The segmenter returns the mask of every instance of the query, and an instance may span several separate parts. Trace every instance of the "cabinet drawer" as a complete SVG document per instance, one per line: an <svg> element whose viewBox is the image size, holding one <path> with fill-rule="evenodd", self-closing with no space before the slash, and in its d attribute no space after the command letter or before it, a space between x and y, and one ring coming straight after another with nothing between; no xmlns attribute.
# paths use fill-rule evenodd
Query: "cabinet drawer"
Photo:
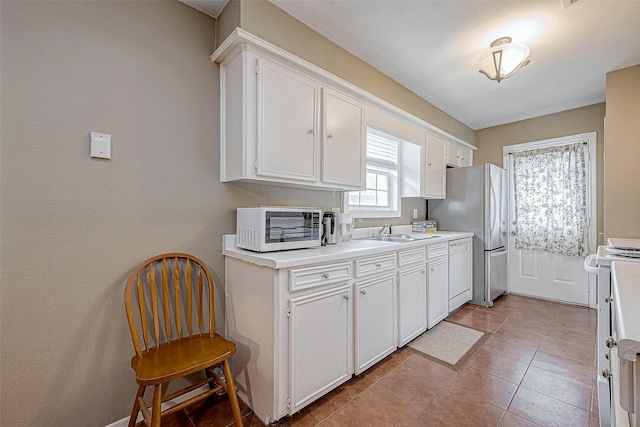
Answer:
<svg viewBox="0 0 640 427"><path fill-rule="evenodd" d="M373 258L360 259L355 261L356 265L356 277L362 277L371 274L392 270L396 268L397 263L396 258L396 253L390 254Z"/></svg>
<svg viewBox="0 0 640 427"><path fill-rule="evenodd" d="M289 273L289 289L291 292L303 289L346 281L352 279L352 264L349 262L341 263L291 270Z"/></svg>
<svg viewBox="0 0 640 427"><path fill-rule="evenodd" d="M427 246L427 259L430 260L437 258L448 257L448 242L444 242L436 244Z"/></svg>
<svg viewBox="0 0 640 427"><path fill-rule="evenodd" d="M398 266L401 267L412 264L417 263L423 263L426 261L425 252L425 247L419 248L400 251L398 255Z"/></svg>

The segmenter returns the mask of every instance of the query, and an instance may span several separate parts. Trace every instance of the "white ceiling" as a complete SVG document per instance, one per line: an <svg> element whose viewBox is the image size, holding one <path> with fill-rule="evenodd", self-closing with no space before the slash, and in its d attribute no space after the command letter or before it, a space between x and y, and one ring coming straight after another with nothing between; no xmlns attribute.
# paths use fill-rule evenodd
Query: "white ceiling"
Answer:
<svg viewBox="0 0 640 427"><path fill-rule="evenodd" d="M473 129L479 129L605 101L605 73L640 63L640 0L580 0L570 5L568 0L475 0L471 1L451 0L269 0L274 4L326 37ZM478 72L477 57L494 40L503 36L511 36L513 40L527 44L531 48L530 64L518 71L514 76L499 83L490 80ZM211 4L227 2L218 0L211 0Z"/></svg>

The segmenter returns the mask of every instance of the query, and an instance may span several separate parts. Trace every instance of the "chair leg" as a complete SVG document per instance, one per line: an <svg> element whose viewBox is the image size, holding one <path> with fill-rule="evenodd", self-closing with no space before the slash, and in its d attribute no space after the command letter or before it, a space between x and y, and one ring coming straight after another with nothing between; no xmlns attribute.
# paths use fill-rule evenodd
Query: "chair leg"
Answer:
<svg viewBox="0 0 640 427"><path fill-rule="evenodd" d="M162 386L159 384L154 386L154 388L152 414L151 427L161 427L161 413L162 391Z"/></svg>
<svg viewBox="0 0 640 427"><path fill-rule="evenodd" d="M223 370L225 378L227 389L227 394L229 398L235 422L236 426L242 427L242 417L237 396L236 393L234 384L233 379L229 365L228 360L224 360L223 365Z"/></svg>
<svg viewBox="0 0 640 427"><path fill-rule="evenodd" d="M142 397L146 388L145 386L139 386L138 389L137 393L135 397L134 404L131 413L129 422L128 427L133 427L135 426L139 410L140 410L139 401L139 397Z"/></svg>

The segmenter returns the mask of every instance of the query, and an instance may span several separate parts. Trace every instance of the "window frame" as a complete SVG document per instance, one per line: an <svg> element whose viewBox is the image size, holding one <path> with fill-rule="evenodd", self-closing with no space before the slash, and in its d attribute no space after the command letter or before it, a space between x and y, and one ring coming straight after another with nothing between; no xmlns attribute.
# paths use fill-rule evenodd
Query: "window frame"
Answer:
<svg viewBox="0 0 640 427"><path fill-rule="evenodd" d="M388 204L384 207L380 206L352 205L349 204L349 195L354 192L346 191L343 194L343 212L350 213L356 218L396 218L401 216L401 172L402 138L393 135L387 132L380 130L373 126L368 125L366 129L367 133L367 142L370 132L376 136L384 138L393 141L397 144L397 154L395 166L395 170L389 168L385 168L383 162L370 161L369 157L365 155L366 161L366 174L370 171L387 173L389 177L388 186ZM365 190L358 191L359 194L367 190L365 178Z"/></svg>

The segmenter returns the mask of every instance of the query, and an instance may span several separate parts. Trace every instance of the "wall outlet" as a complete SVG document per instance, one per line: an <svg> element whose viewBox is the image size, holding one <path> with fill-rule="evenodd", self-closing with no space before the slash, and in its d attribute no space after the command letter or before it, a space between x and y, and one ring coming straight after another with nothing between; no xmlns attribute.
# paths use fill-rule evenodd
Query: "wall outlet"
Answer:
<svg viewBox="0 0 640 427"><path fill-rule="evenodd" d="M333 207L332 210L332 212L336 213L340 213L341 212L339 207Z"/></svg>

